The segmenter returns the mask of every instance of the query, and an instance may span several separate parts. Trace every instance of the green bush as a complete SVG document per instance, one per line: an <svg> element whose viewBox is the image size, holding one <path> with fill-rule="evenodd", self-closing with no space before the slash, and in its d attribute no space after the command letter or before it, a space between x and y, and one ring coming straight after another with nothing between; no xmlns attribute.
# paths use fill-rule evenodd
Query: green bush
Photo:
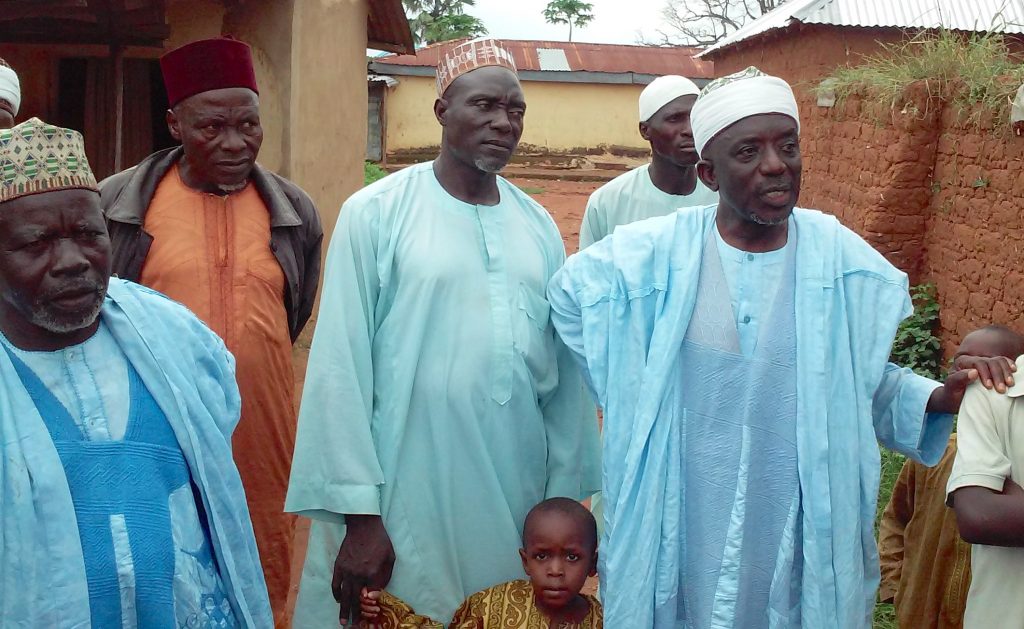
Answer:
<svg viewBox="0 0 1024 629"><path fill-rule="evenodd" d="M389 173L376 164L368 161L364 162L364 186L372 183L386 177Z"/></svg>
<svg viewBox="0 0 1024 629"><path fill-rule="evenodd" d="M941 379L943 374L941 343L935 333L939 320L939 305L936 298L936 290L934 284L928 283L911 287L911 295L914 306L914 313L900 324L894 342L890 359L893 363L910 368L921 375L935 379Z"/></svg>

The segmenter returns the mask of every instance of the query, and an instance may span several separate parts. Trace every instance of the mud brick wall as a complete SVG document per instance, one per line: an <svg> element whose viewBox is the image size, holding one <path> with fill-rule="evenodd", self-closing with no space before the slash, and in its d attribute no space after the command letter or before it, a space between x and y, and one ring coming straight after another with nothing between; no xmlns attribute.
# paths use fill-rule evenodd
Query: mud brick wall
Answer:
<svg viewBox="0 0 1024 629"><path fill-rule="evenodd" d="M927 97L923 87L900 104L866 102L854 97L831 108L819 107L812 89L838 65L855 64L865 56L881 52L879 42L897 42L902 34L880 29L842 29L809 25L789 29L750 46L737 48L713 59L718 77L754 65L795 85L802 119L803 184L799 205L833 213L911 276L911 283L932 282L936 285L941 315L940 332L947 357L969 330L990 323L1000 323L1024 333L1024 138L1009 134L1007 120L979 127L961 119L961 112Z"/></svg>
<svg viewBox="0 0 1024 629"><path fill-rule="evenodd" d="M932 186L933 195L929 207L922 275L936 284L941 306L942 337L948 355L967 332L981 325L998 322L1024 333L1024 138L1006 134L1004 129L977 129L958 121L954 112L946 109L938 142Z"/></svg>

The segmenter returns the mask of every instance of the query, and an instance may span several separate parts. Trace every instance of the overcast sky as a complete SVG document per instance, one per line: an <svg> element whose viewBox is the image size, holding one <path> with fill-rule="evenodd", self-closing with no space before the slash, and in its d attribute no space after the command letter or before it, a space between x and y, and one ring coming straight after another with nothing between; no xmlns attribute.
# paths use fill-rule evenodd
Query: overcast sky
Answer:
<svg viewBox="0 0 1024 629"><path fill-rule="evenodd" d="M656 36L655 30L662 19L660 13L666 0L589 0L593 7L594 19L586 28L573 28L573 40L582 42L636 44L639 32L643 32L653 40ZM467 8L466 12L481 19L491 35L497 38L566 41L568 37L568 26L547 24L542 13L549 0L476 0L476 6Z"/></svg>

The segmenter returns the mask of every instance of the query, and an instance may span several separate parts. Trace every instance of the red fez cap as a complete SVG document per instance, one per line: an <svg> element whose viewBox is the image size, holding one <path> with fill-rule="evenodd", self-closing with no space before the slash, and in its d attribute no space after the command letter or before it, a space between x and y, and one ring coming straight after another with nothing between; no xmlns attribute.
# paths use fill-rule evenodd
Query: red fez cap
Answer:
<svg viewBox="0 0 1024 629"><path fill-rule="evenodd" d="M258 93L250 45L228 37L222 37L192 42L167 53L159 59L169 102L172 107L190 96L210 90L234 87L248 88Z"/></svg>

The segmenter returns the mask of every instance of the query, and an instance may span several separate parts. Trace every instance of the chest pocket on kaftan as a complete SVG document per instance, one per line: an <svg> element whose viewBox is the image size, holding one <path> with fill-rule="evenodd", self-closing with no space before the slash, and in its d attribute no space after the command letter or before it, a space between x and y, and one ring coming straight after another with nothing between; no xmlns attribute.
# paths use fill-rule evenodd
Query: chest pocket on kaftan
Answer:
<svg viewBox="0 0 1024 629"><path fill-rule="evenodd" d="M550 315L550 305L543 295L530 288L524 283L520 283L513 306L513 336L515 348L533 375L535 382L546 381L554 369L554 345L553 328L549 327Z"/></svg>

